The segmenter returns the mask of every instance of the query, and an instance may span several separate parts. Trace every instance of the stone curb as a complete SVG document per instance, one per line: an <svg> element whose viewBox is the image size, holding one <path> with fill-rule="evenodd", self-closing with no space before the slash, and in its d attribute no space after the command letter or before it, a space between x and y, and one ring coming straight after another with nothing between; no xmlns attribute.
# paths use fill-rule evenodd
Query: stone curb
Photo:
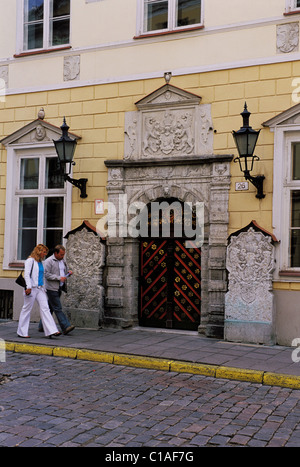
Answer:
<svg viewBox="0 0 300 467"><path fill-rule="evenodd" d="M285 374L280 374L264 371L237 368L173 360L135 355L92 350L31 344L10 342L6 342L6 351L18 353L22 353L43 355L75 359L120 365L140 368L151 369L173 372L186 373L247 382L257 383L265 385L284 387L294 389L300 389L300 376L296 376Z"/></svg>

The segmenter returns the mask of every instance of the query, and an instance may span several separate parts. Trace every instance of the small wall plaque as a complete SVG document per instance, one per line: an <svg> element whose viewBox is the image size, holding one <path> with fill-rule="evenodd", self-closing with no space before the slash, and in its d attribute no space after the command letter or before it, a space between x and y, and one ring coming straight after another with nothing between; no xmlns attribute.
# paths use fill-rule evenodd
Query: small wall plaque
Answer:
<svg viewBox="0 0 300 467"><path fill-rule="evenodd" d="M241 182L236 182L235 187L235 191L247 191L249 188L249 183L248 181L245 181Z"/></svg>
<svg viewBox="0 0 300 467"><path fill-rule="evenodd" d="M97 215L104 214L104 200L102 199L96 199L95 202L95 214Z"/></svg>

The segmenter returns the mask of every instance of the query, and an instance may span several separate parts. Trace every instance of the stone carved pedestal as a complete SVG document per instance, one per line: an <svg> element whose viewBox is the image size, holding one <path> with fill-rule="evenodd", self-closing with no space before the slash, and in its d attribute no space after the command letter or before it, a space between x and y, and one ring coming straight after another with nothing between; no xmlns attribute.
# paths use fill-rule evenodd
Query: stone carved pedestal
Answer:
<svg viewBox="0 0 300 467"><path fill-rule="evenodd" d="M68 267L73 271L73 276L68 279L67 290L67 294L63 294L63 304L64 310L68 315L72 324L79 327L92 328L98 328L102 321L104 310L104 300L103 271L105 264L105 246L98 235L88 223L84 222L80 227L67 234L67 244L66 246Z"/></svg>
<svg viewBox="0 0 300 467"><path fill-rule="evenodd" d="M241 231L235 236L231 236L230 242L227 248L227 256L226 267L229 273L228 282L228 291L225 297L225 319L224 338L228 341L261 344L274 344L274 309L272 287L272 273L274 269L274 249L272 236L257 228L257 224L250 223L246 231Z"/></svg>

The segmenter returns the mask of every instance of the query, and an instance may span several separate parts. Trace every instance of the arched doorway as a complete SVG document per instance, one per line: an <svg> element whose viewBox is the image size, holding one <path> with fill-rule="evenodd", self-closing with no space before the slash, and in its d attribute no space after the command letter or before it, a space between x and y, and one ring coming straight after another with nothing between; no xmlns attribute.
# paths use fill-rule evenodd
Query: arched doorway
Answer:
<svg viewBox="0 0 300 467"><path fill-rule="evenodd" d="M151 203L147 206L148 224L148 237L140 238L140 276L139 299L139 322L140 326L190 330L197 330L200 323L201 307L201 249L196 246L193 238L187 238L185 227L190 225L194 228L197 220L195 211L188 212L181 202L175 199L166 199Z"/></svg>

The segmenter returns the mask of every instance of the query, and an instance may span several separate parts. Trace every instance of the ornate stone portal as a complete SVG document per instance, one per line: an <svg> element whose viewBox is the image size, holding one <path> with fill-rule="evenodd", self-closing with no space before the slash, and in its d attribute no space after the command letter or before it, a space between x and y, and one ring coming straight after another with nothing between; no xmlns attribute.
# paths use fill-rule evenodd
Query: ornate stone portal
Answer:
<svg viewBox="0 0 300 467"><path fill-rule="evenodd" d="M228 292L225 299L225 339L229 341L264 344L274 344L273 314L274 310L272 286L272 275L274 268L274 238L260 229L254 221L245 229L230 237L230 242L227 249L227 259L226 266L229 273L228 284Z"/></svg>
<svg viewBox="0 0 300 467"><path fill-rule="evenodd" d="M213 130L210 112L210 105L201 105L200 97L167 84L135 104L139 110L125 114L125 151L123 160L107 160L108 174L108 201L115 206L115 219L108 219L108 224L116 229L116 235L107 237L107 280L106 303L103 324L108 326L129 327L138 324L139 300L139 238L129 236L127 228L131 218L130 208L135 202L147 205L153 201L170 198L194 204L200 202L204 203L204 243L202 247L201 296L201 319L199 331L213 337L223 337L225 292L227 288L225 264L228 224L228 196L230 184L230 167L231 155L213 155ZM119 199L127 200L125 216Z"/></svg>

